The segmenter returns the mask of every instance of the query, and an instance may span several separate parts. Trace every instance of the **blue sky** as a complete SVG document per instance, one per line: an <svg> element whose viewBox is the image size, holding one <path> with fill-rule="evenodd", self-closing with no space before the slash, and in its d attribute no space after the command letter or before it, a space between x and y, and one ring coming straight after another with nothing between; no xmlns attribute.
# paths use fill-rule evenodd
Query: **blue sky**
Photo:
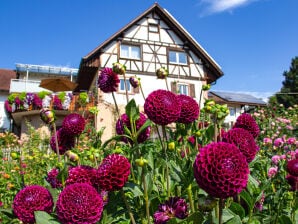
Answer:
<svg viewBox="0 0 298 224"><path fill-rule="evenodd" d="M224 74L211 89L238 92L247 92L260 97L264 97L279 91L282 85L283 77L283 72L289 69L292 58L298 55L298 31L297 18L298 0L184 0L162 0L158 1L144 0L111 0L107 1L93 0L1 0L0 4L0 68L14 69L16 63L61 66L78 68L81 58L86 55L92 50L156 2L172 14L179 22L211 56L221 67Z"/></svg>

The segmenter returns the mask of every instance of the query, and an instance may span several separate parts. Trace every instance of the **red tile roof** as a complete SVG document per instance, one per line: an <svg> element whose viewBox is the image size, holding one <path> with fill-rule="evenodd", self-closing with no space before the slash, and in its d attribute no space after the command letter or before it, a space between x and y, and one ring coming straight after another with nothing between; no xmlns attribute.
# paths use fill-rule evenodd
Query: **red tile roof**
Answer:
<svg viewBox="0 0 298 224"><path fill-rule="evenodd" d="M0 91L9 91L10 87L11 78L12 79L16 79L16 72L14 70L4 69L0 69Z"/></svg>

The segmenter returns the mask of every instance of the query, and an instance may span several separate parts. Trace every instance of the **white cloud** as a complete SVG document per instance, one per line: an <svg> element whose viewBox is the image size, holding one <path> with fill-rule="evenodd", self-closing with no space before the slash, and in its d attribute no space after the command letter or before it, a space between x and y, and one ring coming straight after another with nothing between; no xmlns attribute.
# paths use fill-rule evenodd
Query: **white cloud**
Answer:
<svg viewBox="0 0 298 224"><path fill-rule="evenodd" d="M252 2L257 1L255 0L200 0L199 3L205 6L205 12L204 10L203 14L210 14L217 13L225 11L230 11L238 7L246 5Z"/></svg>

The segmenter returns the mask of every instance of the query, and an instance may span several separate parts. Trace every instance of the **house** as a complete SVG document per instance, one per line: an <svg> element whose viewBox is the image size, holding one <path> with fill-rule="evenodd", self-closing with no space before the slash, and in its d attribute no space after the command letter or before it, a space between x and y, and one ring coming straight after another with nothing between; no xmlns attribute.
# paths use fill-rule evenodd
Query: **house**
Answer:
<svg viewBox="0 0 298 224"><path fill-rule="evenodd" d="M0 69L0 81L1 79L0 86L0 132L7 131L11 130L11 124L6 112L5 113L4 105L5 101L7 98L9 94L10 84L11 80L15 79L16 77L16 71L8 69Z"/></svg>
<svg viewBox="0 0 298 224"><path fill-rule="evenodd" d="M188 95L196 99L201 106L203 105L203 99L207 97L201 94L202 86L213 82L224 75L221 69L216 62L204 49L182 26L167 10L163 8L156 2L149 8L81 59L77 80L78 85L76 91L90 91L96 88L97 79L99 71L105 67L112 67L113 63L118 62L126 66L126 80L131 76L135 76L141 80L143 90L145 97L154 90L168 88L175 92ZM98 90L98 99L99 114L97 118L97 128L106 127L105 133L114 133L115 116L110 116L115 113L113 108L114 102L111 94L106 94ZM118 90L115 94L118 105L124 106L127 102L125 91L125 86L124 77L121 76ZM137 104L142 107L144 103L144 99L140 91L137 91L127 83L129 94L129 100L134 98ZM163 67L168 69L167 86L164 79L157 79L156 74L156 70Z"/></svg>
<svg viewBox="0 0 298 224"><path fill-rule="evenodd" d="M232 92L216 91L209 91L208 95L208 99L213 99L216 103L221 104L227 104L228 108L229 108L230 114L226 117L224 122L227 127L232 127L235 122L237 118L241 113L248 112L256 107L264 107L268 104L267 103L260 99L248 94Z"/></svg>
<svg viewBox="0 0 298 224"><path fill-rule="evenodd" d="M0 70L1 79L6 81L1 83L0 88L5 90L4 94L1 95L1 101L3 105L1 108L1 116L5 115L4 106L4 102L10 94L16 94L38 93L44 91L50 92L51 96L59 93L53 93L50 90L40 87L41 80L48 78L65 78L75 82L77 77L78 69L74 68L63 67L49 66L28 64L24 64L16 63L16 70ZM42 127L43 124L39 116L40 109L28 108L14 109L6 118L6 124L5 129L8 129L21 137L28 132L27 127L27 121L29 121L31 125L37 129ZM70 110L56 110L55 114L57 118L57 126L61 125L61 123L64 117L65 116L70 113ZM70 104L75 105L75 100L78 98L74 97ZM75 110L74 106L71 110Z"/></svg>

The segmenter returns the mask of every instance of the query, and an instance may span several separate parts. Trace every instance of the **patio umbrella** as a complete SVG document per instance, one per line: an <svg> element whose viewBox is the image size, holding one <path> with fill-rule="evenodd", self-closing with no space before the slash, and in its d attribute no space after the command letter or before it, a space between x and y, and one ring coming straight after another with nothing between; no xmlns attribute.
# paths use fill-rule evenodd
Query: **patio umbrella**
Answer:
<svg viewBox="0 0 298 224"><path fill-rule="evenodd" d="M66 78L49 78L45 79L42 79L40 85L38 86L49 90L54 92L65 91L71 91L75 89L77 85L77 84L73 82Z"/></svg>

